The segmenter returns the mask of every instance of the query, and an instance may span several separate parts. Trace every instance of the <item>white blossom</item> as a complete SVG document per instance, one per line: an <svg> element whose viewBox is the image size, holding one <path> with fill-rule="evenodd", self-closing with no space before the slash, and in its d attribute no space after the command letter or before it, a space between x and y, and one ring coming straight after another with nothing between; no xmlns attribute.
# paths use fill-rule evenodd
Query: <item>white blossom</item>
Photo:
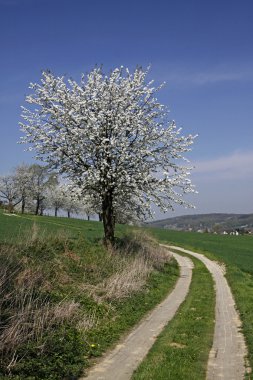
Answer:
<svg viewBox="0 0 253 380"><path fill-rule="evenodd" d="M70 181L80 188L82 194L97 197L100 201L105 224L106 215L113 214L113 207L121 199L133 199L136 206L148 213L153 202L163 210L172 209L175 203L188 206L182 195L195 191L188 176L191 169L187 164L184 154L189 151L194 140L193 135L183 136L174 121L169 121L167 108L159 103L156 97L157 93L162 86L154 87L153 81L146 83L147 72L138 67L131 75L130 70L121 67L114 70L106 77L100 68L93 69L86 77L82 75L80 83L55 76L49 72L43 72L40 84L31 84L32 95L27 96L26 101L31 104L29 108L22 107L22 121L21 128L25 135L21 141L29 144L29 149L36 151L36 158L45 162L51 167L66 175Z"/></svg>

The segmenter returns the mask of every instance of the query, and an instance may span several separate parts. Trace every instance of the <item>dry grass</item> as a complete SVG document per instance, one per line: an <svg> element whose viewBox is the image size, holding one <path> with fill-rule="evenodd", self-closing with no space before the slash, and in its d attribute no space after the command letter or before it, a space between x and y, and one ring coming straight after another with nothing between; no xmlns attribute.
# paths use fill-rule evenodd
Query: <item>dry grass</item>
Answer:
<svg viewBox="0 0 253 380"><path fill-rule="evenodd" d="M111 254L114 259L115 270L112 275L96 285L85 284L82 286L82 290L86 291L96 302L111 301L128 297L132 294L141 290L145 285L150 274L155 268L160 270L171 260L171 256L166 249L161 247L147 235L136 232L134 234L126 237L122 240L121 245L118 249L111 249Z"/></svg>
<svg viewBox="0 0 253 380"><path fill-rule="evenodd" d="M79 304L72 301L65 301L55 304L50 303L46 296L42 296L37 289L43 286L43 277L39 270L35 270L25 267L23 260L17 258L17 253L15 254L13 246L10 254L5 246L0 252L1 262L6 264L1 266L0 271L0 309L1 313L0 332L0 341L1 339L0 353L14 351L22 344L29 341L40 341L43 334L54 326L72 318L76 315Z"/></svg>
<svg viewBox="0 0 253 380"><path fill-rule="evenodd" d="M142 258L135 258L131 260L124 260L125 262L120 269L111 276L106 279L100 283L96 285L84 284L81 289L85 290L96 302L109 301L125 298L129 296L133 293L139 291L145 284L148 277L152 270L152 266L148 262L148 261Z"/></svg>
<svg viewBox="0 0 253 380"><path fill-rule="evenodd" d="M143 232L136 231L130 235L128 235L122 239L122 246L120 249L121 254L126 255L136 255L144 258L151 264L153 268L158 269L162 269L166 263L170 262L172 258L171 254L164 248L159 245L152 237Z"/></svg>
<svg viewBox="0 0 253 380"><path fill-rule="evenodd" d="M142 258L136 258L133 260L126 264L122 271L117 272L107 279L102 282L101 287L104 292L104 296L107 300L120 299L127 297L133 293L139 291L145 284L148 277L152 270L152 267L148 261Z"/></svg>
<svg viewBox="0 0 253 380"><path fill-rule="evenodd" d="M0 322L0 362L10 373L20 359L17 353L24 344L31 342L38 344L38 348L41 352L45 343L45 336L59 326L66 322L80 324L80 328L87 329L92 327L94 322L92 317L83 315L80 311L80 305L76 301L64 299L60 302L52 302L47 294L48 284L48 280L44 275L39 264L33 265L34 259L22 254L22 249L45 243L45 235L34 227L24 243L21 250L21 245L0 245L0 313L1 317ZM62 241L61 235L54 238ZM64 237L62 244L64 246L67 237Z"/></svg>

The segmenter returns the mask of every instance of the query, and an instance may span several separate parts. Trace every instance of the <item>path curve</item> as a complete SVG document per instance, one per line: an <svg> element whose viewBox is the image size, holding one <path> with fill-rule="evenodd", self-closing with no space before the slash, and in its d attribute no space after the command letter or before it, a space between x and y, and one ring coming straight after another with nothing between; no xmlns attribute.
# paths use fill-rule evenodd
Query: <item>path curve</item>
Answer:
<svg viewBox="0 0 253 380"><path fill-rule="evenodd" d="M115 349L108 353L101 362L96 365L89 371L88 376L80 378L80 380L130 380L133 372L144 358L154 343L155 340L167 323L171 320L186 297L191 282L193 263L189 258L172 253L180 267L180 276L173 290L164 301L153 309L151 313L143 319L141 323L128 335L124 341L117 345Z"/></svg>
<svg viewBox="0 0 253 380"><path fill-rule="evenodd" d="M179 250L195 257L203 262L212 275L215 282L216 296L215 323L215 327L213 345L209 355L207 374L207 380L216 380L220 379L227 380L240 380L244 379L244 375L246 370L245 365L245 358L247 355L247 349L243 335L240 331L241 323L230 288L224 275L224 271L221 266L217 263L200 254L181 248L174 246L167 246L163 245L164 247Z"/></svg>

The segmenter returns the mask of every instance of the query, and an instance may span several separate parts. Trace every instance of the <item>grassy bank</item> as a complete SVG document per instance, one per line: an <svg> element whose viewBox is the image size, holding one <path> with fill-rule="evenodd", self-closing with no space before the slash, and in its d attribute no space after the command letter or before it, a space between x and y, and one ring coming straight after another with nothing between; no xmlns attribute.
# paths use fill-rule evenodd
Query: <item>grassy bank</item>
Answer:
<svg viewBox="0 0 253 380"><path fill-rule="evenodd" d="M198 260L190 257L194 262L193 277L188 296L184 303L180 307L176 316L165 328L155 343L145 359L134 374L131 380L154 380L175 379L180 380L189 379L204 380L206 376L206 369L209 352L212 346L214 323L214 315L215 297L212 277L204 265Z"/></svg>
<svg viewBox="0 0 253 380"><path fill-rule="evenodd" d="M253 236L235 236L203 234L197 233L172 231L157 229L150 229L151 233L160 241L180 246L194 250L198 252L203 253L212 259L218 260L226 264L226 277L232 290L241 318L243 326L242 326L249 352L249 363L252 369L253 367L253 282ZM251 374L247 378L253 378Z"/></svg>
<svg viewBox="0 0 253 380"><path fill-rule="evenodd" d="M99 238L101 224L74 220L38 217L39 222L34 225L34 217L30 216L21 217L1 215L0 261L1 297L0 306L2 315L1 326L0 378L4 378L33 380L38 379L76 379L93 358L98 356L110 347L146 313L165 297L176 281L178 272L175 262L151 240L134 236L121 237L116 248L109 251L104 248ZM9 237L14 233L14 241ZM89 234L91 228L94 235Z"/></svg>

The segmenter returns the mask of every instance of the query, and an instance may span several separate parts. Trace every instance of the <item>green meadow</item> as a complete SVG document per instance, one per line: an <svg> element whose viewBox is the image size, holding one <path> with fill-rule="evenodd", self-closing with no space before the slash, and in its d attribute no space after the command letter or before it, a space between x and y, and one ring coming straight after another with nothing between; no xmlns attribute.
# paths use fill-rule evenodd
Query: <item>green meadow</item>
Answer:
<svg viewBox="0 0 253 380"><path fill-rule="evenodd" d="M102 238L103 234L103 230L102 223L93 221L86 221L79 219L60 217L57 218L49 216L38 216L27 214L22 215L18 214L8 214L0 210L0 241L14 241L19 239L23 237L32 227L35 224L43 230L50 232L55 232L62 230L68 231L71 237L76 237L81 235L90 240Z"/></svg>
<svg viewBox="0 0 253 380"><path fill-rule="evenodd" d="M185 232L179 231L174 231L163 229L153 228L148 231L161 242L168 242L171 244L178 245L207 254L213 254L215 258L227 264L236 266L245 272L252 273L253 275L253 235L247 235L233 236L227 235L219 235L204 233Z"/></svg>

